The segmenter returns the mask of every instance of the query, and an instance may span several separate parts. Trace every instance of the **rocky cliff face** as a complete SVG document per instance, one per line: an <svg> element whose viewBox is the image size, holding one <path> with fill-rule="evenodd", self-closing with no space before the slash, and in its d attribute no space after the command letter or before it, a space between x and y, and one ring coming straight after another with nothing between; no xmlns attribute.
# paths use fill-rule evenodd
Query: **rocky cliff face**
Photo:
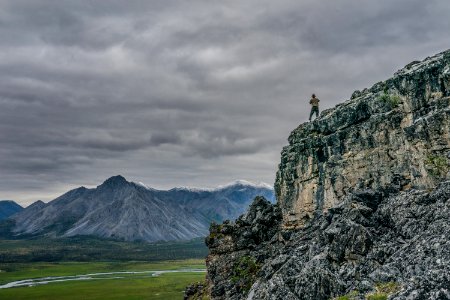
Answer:
<svg viewBox="0 0 450 300"><path fill-rule="evenodd" d="M300 125L289 137L289 145L284 148L276 181L277 204L273 205L257 197L247 213L234 222L212 225L206 242L211 251L207 259L208 272L205 284L197 285L186 293L186 299L208 296L214 299L362 299L450 299L450 182L449 172L450 150L450 50L422 61L410 64L395 74L393 78L375 85L371 88L355 92L351 99L324 113L313 122Z"/></svg>
<svg viewBox="0 0 450 300"><path fill-rule="evenodd" d="M325 211L339 203L353 190L366 188L377 189L386 187L395 181L404 190L412 188L422 189L433 188L446 174L447 169L443 165L450 154L450 141L449 136L450 122L450 50L419 62L412 63L396 73L394 77L376 84L369 89L354 92L351 99L321 114L320 118L310 123L302 124L289 135L289 145L283 149L275 186L278 201L283 212L284 226L295 226L304 224L317 211Z"/></svg>
<svg viewBox="0 0 450 300"><path fill-rule="evenodd" d="M271 248L269 244L276 245L277 233L281 218L281 213L277 205L273 205L262 197L257 197L249 208L248 212L240 217L233 223L227 221L220 225L212 224L210 228L210 234L206 239L206 243L210 250L210 254L206 262L208 270L208 280L211 284L210 292L212 297L217 297L217 299L232 299L239 295L245 294L250 288L255 279L261 263L272 254L275 253L277 248Z"/></svg>
<svg viewBox="0 0 450 300"><path fill-rule="evenodd" d="M450 221L450 180L442 183L432 192L414 190L396 192L392 189L381 191L364 190L353 193L345 198L339 205L329 209L325 214L317 215L301 229L282 229L280 209L261 199L255 200L248 213L235 222L212 226L210 235L207 240L210 251L207 261L207 283L203 292L215 299L282 299L327 300L343 296L338 300L389 299L405 300L450 299Z"/></svg>

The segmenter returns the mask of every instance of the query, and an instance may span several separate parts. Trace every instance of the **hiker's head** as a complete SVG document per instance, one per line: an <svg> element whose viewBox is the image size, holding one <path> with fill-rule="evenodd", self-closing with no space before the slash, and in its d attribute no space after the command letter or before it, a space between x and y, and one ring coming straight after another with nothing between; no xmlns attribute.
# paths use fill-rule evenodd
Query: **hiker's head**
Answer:
<svg viewBox="0 0 450 300"><path fill-rule="evenodd" d="M312 98L316 98L316 95L314 94L312 94Z"/></svg>

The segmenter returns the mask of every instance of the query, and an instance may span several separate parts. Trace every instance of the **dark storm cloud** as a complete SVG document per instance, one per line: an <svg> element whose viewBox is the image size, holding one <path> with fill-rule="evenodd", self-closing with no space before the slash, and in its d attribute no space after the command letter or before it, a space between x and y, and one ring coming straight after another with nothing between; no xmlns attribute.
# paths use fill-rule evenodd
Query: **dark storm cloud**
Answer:
<svg viewBox="0 0 450 300"><path fill-rule="evenodd" d="M239 178L273 182L280 151L290 131L306 118L309 108L305 103L312 92L317 92L326 109L347 98L353 90L363 88L387 77L407 63L449 48L450 32L450 4L443 0L421 1L417 0L379 1L359 0L327 1L248 1L108 1L0 0L0 184L1 198L13 198L25 202L41 198L48 200L70 188L80 185L96 185L112 174L124 174L129 180L142 181L159 189L178 185L212 186Z"/></svg>

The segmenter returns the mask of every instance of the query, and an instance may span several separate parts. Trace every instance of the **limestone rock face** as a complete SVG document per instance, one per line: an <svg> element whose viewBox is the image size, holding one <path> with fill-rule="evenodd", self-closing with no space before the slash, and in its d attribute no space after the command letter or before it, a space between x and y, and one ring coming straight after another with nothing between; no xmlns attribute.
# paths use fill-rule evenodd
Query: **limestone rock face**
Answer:
<svg viewBox="0 0 450 300"><path fill-rule="evenodd" d="M302 124L292 132L288 140L290 144L283 149L276 180L275 189L278 201L283 213L284 227L301 226L312 217L315 212L321 213L338 204L354 190L368 188L373 189L386 188L395 184L404 190L412 188L423 189L434 188L438 182L448 177L448 158L450 154L450 50L418 62L411 63L387 80L376 84L369 89L354 92L351 99L331 109L324 111L318 119L312 122Z"/></svg>

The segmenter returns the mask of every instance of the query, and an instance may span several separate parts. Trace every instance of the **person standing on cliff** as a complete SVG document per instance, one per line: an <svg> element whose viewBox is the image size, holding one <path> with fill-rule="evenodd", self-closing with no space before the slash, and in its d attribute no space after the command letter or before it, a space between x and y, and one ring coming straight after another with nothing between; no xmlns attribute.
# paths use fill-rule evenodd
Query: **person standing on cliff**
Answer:
<svg viewBox="0 0 450 300"><path fill-rule="evenodd" d="M311 110L309 118L309 121L311 121L311 119L314 113L316 114L316 119L319 115L319 104L320 100L317 98L315 94L312 94L312 98L310 100Z"/></svg>

